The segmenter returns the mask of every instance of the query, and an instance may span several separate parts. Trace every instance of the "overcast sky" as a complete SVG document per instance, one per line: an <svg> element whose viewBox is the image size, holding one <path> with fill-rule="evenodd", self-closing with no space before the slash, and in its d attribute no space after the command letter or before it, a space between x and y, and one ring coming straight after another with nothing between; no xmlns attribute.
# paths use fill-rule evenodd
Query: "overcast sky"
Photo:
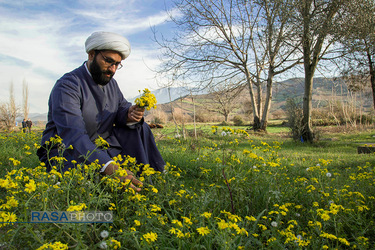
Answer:
<svg viewBox="0 0 375 250"><path fill-rule="evenodd" d="M66 73L80 66L88 58L83 45L86 39L94 31L109 31L121 34L128 38L132 47L131 55L123 62L124 67L114 75L125 97L130 98L138 94L138 90L146 88L154 89L158 88L154 79L154 74L151 70L159 64L158 55L158 47L152 40L151 26L161 33L169 32L166 22L168 16L164 9L169 8L170 0L116 0L112 1L92 0L0 0L0 102L7 102L9 98L9 86L12 81L17 105L22 105L22 86L24 81L28 84L29 94L30 113L45 113L48 109L47 105L49 94L56 80Z"/></svg>

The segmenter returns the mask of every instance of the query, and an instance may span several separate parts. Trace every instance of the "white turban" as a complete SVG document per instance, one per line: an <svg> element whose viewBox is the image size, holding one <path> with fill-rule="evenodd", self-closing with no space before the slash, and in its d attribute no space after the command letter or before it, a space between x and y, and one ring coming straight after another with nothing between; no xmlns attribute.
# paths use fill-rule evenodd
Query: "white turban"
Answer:
<svg viewBox="0 0 375 250"><path fill-rule="evenodd" d="M85 43L85 48L87 53L88 53L93 50L111 50L119 52L121 55L123 60L128 57L131 51L131 49L129 41L124 37L118 34L110 32L94 32L94 33L90 35L87 39Z"/></svg>

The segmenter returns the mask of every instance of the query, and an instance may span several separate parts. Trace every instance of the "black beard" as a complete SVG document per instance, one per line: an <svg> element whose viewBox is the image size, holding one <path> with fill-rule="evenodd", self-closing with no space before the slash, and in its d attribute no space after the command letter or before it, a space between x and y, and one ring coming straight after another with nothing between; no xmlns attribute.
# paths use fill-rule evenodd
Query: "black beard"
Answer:
<svg viewBox="0 0 375 250"><path fill-rule="evenodd" d="M96 61L96 54L89 68L90 72L95 83L96 83L103 86L107 85L112 78L114 74L111 72L107 70L106 71L102 71L99 65ZM105 76L104 74L110 74L110 77Z"/></svg>

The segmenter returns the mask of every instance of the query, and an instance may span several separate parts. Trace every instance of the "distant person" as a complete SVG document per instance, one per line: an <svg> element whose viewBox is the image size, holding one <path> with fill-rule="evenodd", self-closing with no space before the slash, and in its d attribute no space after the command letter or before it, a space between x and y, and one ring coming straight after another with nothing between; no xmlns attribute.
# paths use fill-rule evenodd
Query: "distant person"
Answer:
<svg viewBox="0 0 375 250"><path fill-rule="evenodd" d="M27 127L26 123L26 119L23 119L22 124L22 129L23 133L26 133L26 129Z"/></svg>
<svg viewBox="0 0 375 250"><path fill-rule="evenodd" d="M92 152L88 159L88 163L98 160L102 167L100 171L104 174L111 175L119 168L111 159L119 154L135 157L138 163L148 164L156 170L162 172L164 169L165 163L156 146L152 132L144 119L144 109L132 104L125 99L116 81L112 78L117 70L122 68L121 61L129 56L131 48L128 40L120 35L108 32L95 32L86 39L85 48L88 55L88 60L83 65L60 78L53 88L49 100L48 121L42 137L41 147L37 153L41 161L45 162L48 172L51 168L47 161L52 157L58 155L58 148L54 148L47 154L45 142L56 135L62 138L65 147L73 146L72 150L65 150L64 156L67 160L62 171L73 168L72 160L79 162L83 161L82 155L86 155L88 151ZM93 152L96 146L93 142L100 136L109 143L109 148L97 150ZM132 179L132 188L137 191L141 189L135 186L142 184L129 170L126 179Z"/></svg>
<svg viewBox="0 0 375 250"><path fill-rule="evenodd" d="M30 133L31 133L32 122L29 118L26 122L27 132Z"/></svg>

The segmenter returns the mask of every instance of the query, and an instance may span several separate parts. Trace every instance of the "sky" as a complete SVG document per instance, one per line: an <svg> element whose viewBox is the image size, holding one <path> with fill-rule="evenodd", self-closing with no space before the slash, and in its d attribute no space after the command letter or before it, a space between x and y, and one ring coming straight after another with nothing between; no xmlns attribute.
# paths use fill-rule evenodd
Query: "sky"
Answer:
<svg viewBox="0 0 375 250"><path fill-rule="evenodd" d="M23 83L27 83L29 94L29 113L46 113L48 109L48 100L50 92L57 79L63 75L82 65L87 58L84 46L85 41L90 34L97 31L108 31L120 34L129 39L132 48L130 56L121 63L125 66L114 75L125 97L130 99L138 94L138 90L146 88L154 90L159 88L154 78L155 74L153 70L160 64L158 46L152 39L153 35L152 27L158 32L164 34L169 33L168 16L166 10L170 9L170 0L77 0L0 0L0 103L8 102L10 85L13 84L15 100L17 105L22 106L23 99L22 95Z"/></svg>

